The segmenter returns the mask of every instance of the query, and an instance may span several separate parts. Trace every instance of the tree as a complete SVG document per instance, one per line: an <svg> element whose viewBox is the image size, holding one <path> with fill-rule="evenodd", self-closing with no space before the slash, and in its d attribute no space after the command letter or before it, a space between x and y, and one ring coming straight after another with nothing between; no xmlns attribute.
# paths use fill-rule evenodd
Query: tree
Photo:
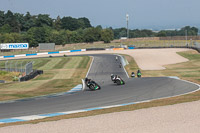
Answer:
<svg viewBox="0 0 200 133"><path fill-rule="evenodd" d="M37 17L35 24L37 27L49 26L52 27L53 20L48 16L50 15L44 14L39 14Z"/></svg>
<svg viewBox="0 0 200 133"><path fill-rule="evenodd" d="M103 43L110 43L110 41L114 39L114 35L112 30L110 29L103 29L101 32L101 40L105 42Z"/></svg>
<svg viewBox="0 0 200 133"><path fill-rule="evenodd" d="M84 29L87 28L92 27L88 18L82 17L84 18L79 18L78 20L80 23L80 27Z"/></svg>
<svg viewBox="0 0 200 133"><path fill-rule="evenodd" d="M28 31L28 30L36 25L35 23L36 21L36 16L31 16L29 12L28 11L24 17L24 21L26 22L22 25L22 31Z"/></svg>
<svg viewBox="0 0 200 133"><path fill-rule="evenodd" d="M10 33L10 35L13 39L13 42L10 43L21 43L22 41L22 35L19 33Z"/></svg>
<svg viewBox="0 0 200 133"><path fill-rule="evenodd" d="M12 29L10 25L6 24L1 27L0 28L0 33L10 33Z"/></svg>
<svg viewBox="0 0 200 133"><path fill-rule="evenodd" d="M57 45L61 45L65 44L65 34L64 36L63 31L59 31L53 30L51 33L50 38L50 42L53 42Z"/></svg>
<svg viewBox="0 0 200 133"><path fill-rule="evenodd" d="M166 31L160 31L159 33L158 31L157 37L166 37L167 36Z"/></svg>
<svg viewBox="0 0 200 133"><path fill-rule="evenodd" d="M85 29L83 34L84 42L86 42L89 43L87 42L92 43L96 41L100 41L101 39L101 29L92 27L90 28Z"/></svg>
<svg viewBox="0 0 200 133"><path fill-rule="evenodd" d="M4 11L0 11L0 27L4 25L5 23L4 24L5 18Z"/></svg>
<svg viewBox="0 0 200 133"><path fill-rule="evenodd" d="M7 33L3 34L2 38L4 39L2 39L3 43L13 43L14 42L14 38L11 34Z"/></svg>
<svg viewBox="0 0 200 133"><path fill-rule="evenodd" d="M30 44L30 46L36 47L37 45L38 47L38 43L46 43L50 42L51 33L51 29L49 27L45 26L43 27L32 27L32 28L28 30L28 40Z"/></svg>
<svg viewBox="0 0 200 133"><path fill-rule="evenodd" d="M78 24L78 22L75 18L69 17L63 17L61 20L62 24L61 25L63 29L72 31L76 30L80 28Z"/></svg>
<svg viewBox="0 0 200 133"><path fill-rule="evenodd" d="M127 29L125 28L117 28L119 29L115 29L113 30L114 34L114 38L116 39L120 39L122 37L126 37L127 35Z"/></svg>
<svg viewBox="0 0 200 133"><path fill-rule="evenodd" d="M83 34L84 42L91 43L92 43L96 40L93 32L94 28L88 28L86 29L85 29Z"/></svg>
<svg viewBox="0 0 200 133"><path fill-rule="evenodd" d="M5 15L5 24L9 24L12 28L12 32L19 32L20 30L20 25L16 18L16 16L14 16L14 15L9 9Z"/></svg>
<svg viewBox="0 0 200 133"><path fill-rule="evenodd" d="M61 30L61 23L62 23L59 15L57 18L53 23L53 25L54 29L59 30L57 31Z"/></svg>
<svg viewBox="0 0 200 133"><path fill-rule="evenodd" d="M23 14L15 13L14 15L16 19L18 25L17 30L18 28L18 32L21 32L22 28L25 23L24 17Z"/></svg>
<svg viewBox="0 0 200 133"><path fill-rule="evenodd" d="M81 28L83 29L91 27L90 21L86 18L85 17L83 18L75 19L77 18L67 17L63 17L61 20L61 27L64 29L68 30L73 31L77 30Z"/></svg>

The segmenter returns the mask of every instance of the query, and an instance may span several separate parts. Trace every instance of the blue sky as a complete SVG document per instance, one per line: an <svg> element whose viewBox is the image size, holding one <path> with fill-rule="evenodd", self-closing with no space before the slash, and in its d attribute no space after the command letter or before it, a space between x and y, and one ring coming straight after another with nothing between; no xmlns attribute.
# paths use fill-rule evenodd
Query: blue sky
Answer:
<svg viewBox="0 0 200 133"><path fill-rule="evenodd" d="M126 25L126 13L128 13L130 17L129 22L129 27L132 29L140 28L138 29L164 29L169 28L167 29L179 28L187 25L200 27L200 0L0 0L0 10L6 11L10 10L13 12L17 12L25 14L28 10L32 15L43 14L49 14L52 18L56 18L59 14L61 17L66 16L71 16L76 18L81 17L87 17L91 22L92 26L101 25L104 27L114 27L112 28L125 27Z"/></svg>

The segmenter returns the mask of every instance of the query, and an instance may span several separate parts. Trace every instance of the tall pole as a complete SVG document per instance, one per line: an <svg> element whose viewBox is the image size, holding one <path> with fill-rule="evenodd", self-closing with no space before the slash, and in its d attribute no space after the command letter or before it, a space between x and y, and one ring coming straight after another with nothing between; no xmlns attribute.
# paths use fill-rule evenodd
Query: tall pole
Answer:
<svg viewBox="0 0 200 133"><path fill-rule="evenodd" d="M185 34L186 40L186 46L187 44L187 30L185 30Z"/></svg>
<svg viewBox="0 0 200 133"><path fill-rule="evenodd" d="M129 15L127 13L126 15L127 27L127 38L129 38L129 31L128 27Z"/></svg>

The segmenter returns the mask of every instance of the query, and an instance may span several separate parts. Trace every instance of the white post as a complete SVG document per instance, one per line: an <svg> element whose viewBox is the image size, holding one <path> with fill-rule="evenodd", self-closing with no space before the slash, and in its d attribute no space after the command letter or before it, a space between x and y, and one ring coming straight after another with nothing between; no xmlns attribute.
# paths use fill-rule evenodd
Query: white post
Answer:
<svg viewBox="0 0 200 133"><path fill-rule="evenodd" d="M86 80L82 79L82 91L86 90L85 89L85 81Z"/></svg>
<svg viewBox="0 0 200 133"><path fill-rule="evenodd" d="M129 37L129 31L128 27L129 15L127 13L126 15L127 27L127 40Z"/></svg>
<svg viewBox="0 0 200 133"><path fill-rule="evenodd" d="M185 30L185 34L186 40L186 47L187 45L187 30Z"/></svg>

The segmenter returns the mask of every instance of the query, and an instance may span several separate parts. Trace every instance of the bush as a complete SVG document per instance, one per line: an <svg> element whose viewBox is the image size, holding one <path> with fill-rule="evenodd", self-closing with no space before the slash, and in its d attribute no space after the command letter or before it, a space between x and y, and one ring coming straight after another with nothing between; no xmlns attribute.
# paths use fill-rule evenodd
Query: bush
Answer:
<svg viewBox="0 0 200 133"><path fill-rule="evenodd" d="M19 77L15 76L13 77L13 81L19 81Z"/></svg>

